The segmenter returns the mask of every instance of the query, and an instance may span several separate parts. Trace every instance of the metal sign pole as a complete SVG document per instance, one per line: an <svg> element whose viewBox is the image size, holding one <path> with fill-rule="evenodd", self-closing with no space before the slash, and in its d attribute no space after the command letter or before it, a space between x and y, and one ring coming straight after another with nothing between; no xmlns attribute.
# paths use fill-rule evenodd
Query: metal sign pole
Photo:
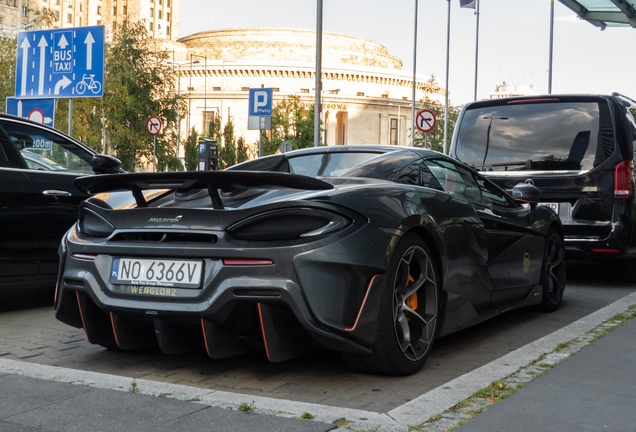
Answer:
<svg viewBox="0 0 636 432"><path fill-rule="evenodd" d="M258 153L258 157L261 157L262 155L262 146L263 130L261 129L259 129L259 144Z"/></svg>
<svg viewBox="0 0 636 432"><path fill-rule="evenodd" d="M71 136L72 136L72 119L73 103L73 99L71 98L69 98L68 111L68 135Z"/></svg>
<svg viewBox="0 0 636 432"><path fill-rule="evenodd" d="M156 135L153 135L153 172L156 172Z"/></svg>

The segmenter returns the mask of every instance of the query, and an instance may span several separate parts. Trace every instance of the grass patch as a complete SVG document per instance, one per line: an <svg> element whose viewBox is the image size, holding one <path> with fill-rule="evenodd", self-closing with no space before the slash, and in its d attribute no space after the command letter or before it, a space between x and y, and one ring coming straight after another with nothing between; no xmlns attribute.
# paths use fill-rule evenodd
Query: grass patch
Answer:
<svg viewBox="0 0 636 432"><path fill-rule="evenodd" d="M238 408L239 411L244 412L252 412L255 408L256 407L252 404L246 403L241 403Z"/></svg>
<svg viewBox="0 0 636 432"><path fill-rule="evenodd" d="M311 420L315 419L316 416L311 414L307 412L303 412L299 418L305 420Z"/></svg>
<svg viewBox="0 0 636 432"><path fill-rule="evenodd" d="M339 419L334 421L333 424L338 427L340 428L344 428L348 426L351 422L350 421L343 418L344 419Z"/></svg>
<svg viewBox="0 0 636 432"><path fill-rule="evenodd" d="M133 380L130 387L129 388L129 392L134 393L139 393L139 389L138 385L134 379Z"/></svg>

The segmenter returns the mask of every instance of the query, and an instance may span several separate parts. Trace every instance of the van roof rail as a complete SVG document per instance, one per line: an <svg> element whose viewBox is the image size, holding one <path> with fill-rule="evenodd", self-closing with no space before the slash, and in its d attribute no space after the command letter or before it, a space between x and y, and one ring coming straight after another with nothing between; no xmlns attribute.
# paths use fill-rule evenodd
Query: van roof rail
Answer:
<svg viewBox="0 0 636 432"><path fill-rule="evenodd" d="M613 92L612 95L614 97L620 98L622 101L626 103L625 107L632 107L636 108L636 100L624 95L617 92Z"/></svg>

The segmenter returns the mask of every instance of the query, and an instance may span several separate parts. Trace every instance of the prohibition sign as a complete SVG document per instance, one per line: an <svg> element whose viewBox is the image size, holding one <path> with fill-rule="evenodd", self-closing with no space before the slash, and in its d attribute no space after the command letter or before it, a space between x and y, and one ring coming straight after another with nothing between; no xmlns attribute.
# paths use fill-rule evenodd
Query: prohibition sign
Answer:
<svg viewBox="0 0 636 432"><path fill-rule="evenodd" d="M148 118L146 125L146 129L149 134L154 136L160 133L162 125L161 119L156 116L152 116Z"/></svg>
<svg viewBox="0 0 636 432"><path fill-rule="evenodd" d="M426 133L430 132L434 128L436 124L436 118L435 114L431 111L425 109L418 112L416 116L416 126L421 132Z"/></svg>

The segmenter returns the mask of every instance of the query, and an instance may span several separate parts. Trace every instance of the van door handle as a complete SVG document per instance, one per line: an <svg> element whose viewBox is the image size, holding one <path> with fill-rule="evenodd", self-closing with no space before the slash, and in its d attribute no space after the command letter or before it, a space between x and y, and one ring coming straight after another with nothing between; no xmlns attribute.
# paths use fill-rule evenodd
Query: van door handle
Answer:
<svg viewBox="0 0 636 432"><path fill-rule="evenodd" d="M58 190L46 190L42 192L43 195L57 197L68 197L73 195L70 192Z"/></svg>

